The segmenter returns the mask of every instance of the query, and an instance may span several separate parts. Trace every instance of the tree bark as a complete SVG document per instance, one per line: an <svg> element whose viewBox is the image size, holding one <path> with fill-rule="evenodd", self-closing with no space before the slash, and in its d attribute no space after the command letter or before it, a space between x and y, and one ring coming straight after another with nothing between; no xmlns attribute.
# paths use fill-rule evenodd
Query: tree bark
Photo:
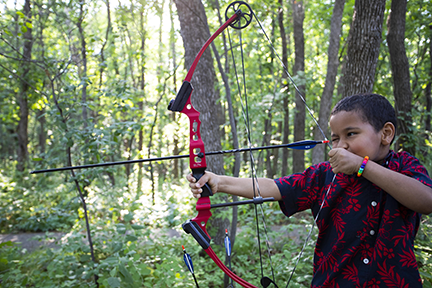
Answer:
<svg viewBox="0 0 432 288"><path fill-rule="evenodd" d="M283 126L283 130L282 143L288 143L289 133L290 135L289 122L289 105L288 107L289 99L289 87L287 77L284 72L282 78L283 79L284 91L282 102L283 103L284 115L283 123L279 123ZM278 0L279 7L278 12L278 20L280 33L281 37L282 51L282 62L287 69L288 65L288 41L289 39L285 30L284 17L283 0ZM277 176L281 177L287 175L288 167L289 148L282 148L282 174ZM274 166L276 173L278 170Z"/></svg>
<svg viewBox="0 0 432 288"><path fill-rule="evenodd" d="M84 126L84 128L87 128L88 113L87 108L87 88L88 84L87 73L87 59L86 42L84 34L83 24L84 18L84 6L85 4L83 0L80 4L80 11L79 18L77 24L78 29L81 42L82 69L81 80L83 84L81 91L82 111L82 115Z"/></svg>
<svg viewBox="0 0 432 288"><path fill-rule="evenodd" d="M298 78L304 78L305 65L304 62L304 37L303 24L305 16L304 8L302 0L293 0L293 27L294 33L295 55L295 62L293 71L294 75L301 76ZM294 120L294 141L299 141L305 139L305 106L296 90L296 99L295 97L296 110ZM301 172L305 169L304 156L304 150L293 150L293 172ZM305 85L298 85L301 94L306 100L305 89Z"/></svg>
<svg viewBox="0 0 432 288"><path fill-rule="evenodd" d="M28 158L28 117L29 111L28 104L28 100L29 80L30 64L33 42L32 29L27 26L27 30L24 34L23 59L23 69L21 77L27 81L21 81L21 90L18 96L19 110L19 114L20 118L18 123L17 132L18 141L17 154L17 171L24 172ZM26 23L31 23L32 15L31 0L26 0L24 6L24 14L26 17Z"/></svg>
<svg viewBox="0 0 432 288"><path fill-rule="evenodd" d="M104 70L107 65L105 62L105 57L104 50L105 52L105 47L108 43L109 39L109 36L112 30L111 18L110 1L111 0L104 0L106 1L107 11L107 27L105 35L105 40L101 47L100 54L101 61L99 69L100 74L99 84L99 88L100 90L102 86Z"/></svg>
<svg viewBox="0 0 432 288"><path fill-rule="evenodd" d="M141 63L138 64L138 67L140 67L139 88L141 91L142 98L141 96L138 103L138 108L141 113L144 113L144 109L145 81L145 73L146 69L145 56L145 46L146 32L145 28L146 20L147 19L144 14L144 7L140 6L139 15L140 31L139 35L141 36L140 42L141 41L140 51L141 57L140 56ZM137 195L136 193L137 200L142 190L143 166L143 163L139 163L138 166L137 189ZM140 127L138 134L138 145L139 157L142 158L144 146L144 140L143 131L144 127ZM150 166L152 186L152 192L154 193L153 169L151 161L149 164Z"/></svg>
<svg viewBox="0 0 432 288"><path fill-rule="evenodd" d="M328 57L327 72L323 91L320 104L318 123L325 134L328 129L328 122L331 110L332 101L336 78L339 65L339 60L338 56L339 52L342 22L343 10L344 10L345 0L336 0L334 6L331 20L330 35L328 51ZM312 156L312 163L315 164L324 161L325 157L325 145L318 145L313 149ZM315 140L324 139L322 134L318 127L315 127L314 138Z"/></svg>
<svg viewBox="0 0 432 288"><path fill-rule="evenodd" d="M174 91L177 91L177 85L176 87L177 79L177 75L175 72L177 67L176 54L176 38L174 18L174 14L172 6L174 4L172 0L170 0L169 8L170 14L170 22L171 26L170 29L170 41L171 53L172 65L173 83L173 87ZM173 167L172 171L174 180L177 181L179 177L179 162L176 158L173 162ZM177 134L173 134L173 145L174 147L172 155L179 155L179 139ZM172 113L171 118L173 123L176 123L176 113Z"/></svg>
<svg viewBox="0 0 432 288"><path fill-rule="evenodd" d="M430 141L429 136L430 131L431 133L431 119L432 101L432 97L431 93L432 87L432 25L429 25L429 58L430 62L429 71L429 80L426 87L425 92L426 107L425 128L424 139ZM427 154L428 149L427 148L423 150L423 156L426 156Z"/></svg>
<svg viewBox="0 0 432 288"><path fill-rule="evenodd" d="M354 11L353 20L348 38L348 46L345 67L344 66L345 73L341 80L342 86L342 96L344 97L361 93L371 93L373 89L376 67L379 54L379 50L382 37L382 27L385 9L385 0L356 0Z"/></svg>
<svg viewBox="0 0 432 288"><path fill-rule="evenodd" d="M404 42L405 36L405 22L407 6L407 0L392 0L391 7L391 13L389 14L387 39L390 57L395 103L395 108L398 118L398 123L397 134L399 138L396 144L397 149L401 148L413 155L415 155L415 144L413 141L409 141L409 136L412 132L412 119L411 114L412 104L412 93L410 85L409 65Z"/></svg>

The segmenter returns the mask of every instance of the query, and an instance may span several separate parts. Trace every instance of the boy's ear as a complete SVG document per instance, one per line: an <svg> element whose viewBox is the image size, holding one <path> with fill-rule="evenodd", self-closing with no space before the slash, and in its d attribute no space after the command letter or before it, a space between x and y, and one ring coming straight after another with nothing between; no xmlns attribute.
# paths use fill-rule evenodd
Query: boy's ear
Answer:
<svg viewBox="0 0 432 288"><path fill-rule="evenodd" d="M392 122L386 122L383 127L381 131L382 131L382 138L381 140L383 145L390 145L395 135L395 128Z"/></svg>

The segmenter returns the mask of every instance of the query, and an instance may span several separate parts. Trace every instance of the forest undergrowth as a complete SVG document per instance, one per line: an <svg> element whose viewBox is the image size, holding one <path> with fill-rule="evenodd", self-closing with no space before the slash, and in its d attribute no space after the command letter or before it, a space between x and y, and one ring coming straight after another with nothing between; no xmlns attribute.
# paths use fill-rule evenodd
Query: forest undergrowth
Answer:
<svg viewBox="0 0 432 288"><path fill-rule="evenodd" d="M181 224L186 220L195 216L195 199L190 196L186 183L164 184L155 196L154 205L150 193L135 194L134 186L119 182L114 188L100 182L87 187L87 201L94 249L95 263L92 259L85 230L84 215L76 193L68 183L61 185L54 183L60 179L46 176L43 180L34 176L26 177L26 185L21 185L1 172L0 226L2 234L23 231L46 231L46 238L51 238L53 231L67 232L55 249L42 248L30 253L22 250L16 243L6 242L0 244L0 287L96 287L94 274L97 274L99 287L196 287L193 279L183 261L182 244L192 257L196 276L201 287L221 287L224 275L208 257L192 237L182 231ZM276 282L284 286L293 268L313 221L309 213L304 212L288 219L280 212L277 203L263 204L271 250L270 251ZM232 267L236 274L257 286L261 277L253 206L241 206L239 210L238 232L233 250ZM418 263L425 287L432 287L432 219L425 215L417 236L416 249ZM316 228L295 271L290 287L309 287L312 275L312 262ZM265 276L270 276L271 272L266 245L261 242ZM213 244L216 254L223 260L225 251L223 247ZM231 218L231 211L225 211L219 216ZM177 236L169 236L173 230Z"/></svg>

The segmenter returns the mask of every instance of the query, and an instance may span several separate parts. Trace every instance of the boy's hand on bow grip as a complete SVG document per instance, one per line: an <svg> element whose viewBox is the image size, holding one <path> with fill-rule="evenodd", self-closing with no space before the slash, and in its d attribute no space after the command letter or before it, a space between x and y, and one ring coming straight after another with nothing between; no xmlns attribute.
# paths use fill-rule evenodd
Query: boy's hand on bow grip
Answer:
<svg viewBox="0 0 432 288"><path fill-rule="evenodd" d="M193 194L193 196L197 199L201 197L201 193L203 192L202 187L206 184L210 187L214 195L218 190L218 181L219 179L217 175L213 173L206 171L204 175L197 181L192 175L192 173L188 174L186 178L190 182L189 185Z"/></svg>
<svg viewBox="0 0 432 288"><path fill-rule="evenodd" d="M337 148L330 150L328 154L330 163L332 167L334 174L341 173L349 175L357 173L362 163L363 159L362 157L348 151L348 150L341 148Z"/></svg>

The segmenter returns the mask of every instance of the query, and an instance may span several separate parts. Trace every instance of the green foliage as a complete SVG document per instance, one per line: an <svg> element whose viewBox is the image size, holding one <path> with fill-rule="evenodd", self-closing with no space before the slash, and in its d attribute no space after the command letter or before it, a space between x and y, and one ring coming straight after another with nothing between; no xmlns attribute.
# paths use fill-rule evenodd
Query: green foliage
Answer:
<svg viewBox="0 0 432 288"><path fill-rule="evenodd" d="M96 263L92 262L86 235L82 227L84 223L80 221L73 230L62 238L57 249L41 249L29 254L21 254L20 250L11 242L0 244L0 280L3 287L20 287L24 285L42 287L95 287L93 273L97 274L100 287L194 287L193 280L183 262L182 244L186 246L187 252L191 254L199 284L204 287L217 287L223 278L223 274L207 256L201 253L201 249L190 236L182 233L174 237L167 236L168 230L164 229L155 232L154 228L146 225L132 224L136 221L130 217L129 222L114 224L100 221L93 224L94 229L92 235L95 249ZM277 232L269 231L269 238L275 240L274 245L277 249L272 252L272 257L277 283L285 283L289 273L293 267L306 233L305 226L297 224L289 224ZM254 223L243 227L237 237L232 261L235 273L256 284L260 276L257 270L253 268L259 263L258 253L254 252L257 248L255 237ZM292 283L293 287L304 287L310 280L312 259L313 245L309 245L305 251ZM292 231L299 231L300 238L296 240L280 236ZM223 258L224 248L213 246L218 256ZM266 267L265 275L271 275L270 268ZM265 256L264 242L261 248ZM249 218L241 216L242 220Z"/></svg>
<svg viewBox="0 0 432 288"><path fill-rule="evenodd" d="M423 216L422 225L420 230L417 235L415 243L415 251L417 259L417 263L419 267L420 274L424 282L424 287L432 287L432 225L432 217L425 215L427 216Z"/></svg>

